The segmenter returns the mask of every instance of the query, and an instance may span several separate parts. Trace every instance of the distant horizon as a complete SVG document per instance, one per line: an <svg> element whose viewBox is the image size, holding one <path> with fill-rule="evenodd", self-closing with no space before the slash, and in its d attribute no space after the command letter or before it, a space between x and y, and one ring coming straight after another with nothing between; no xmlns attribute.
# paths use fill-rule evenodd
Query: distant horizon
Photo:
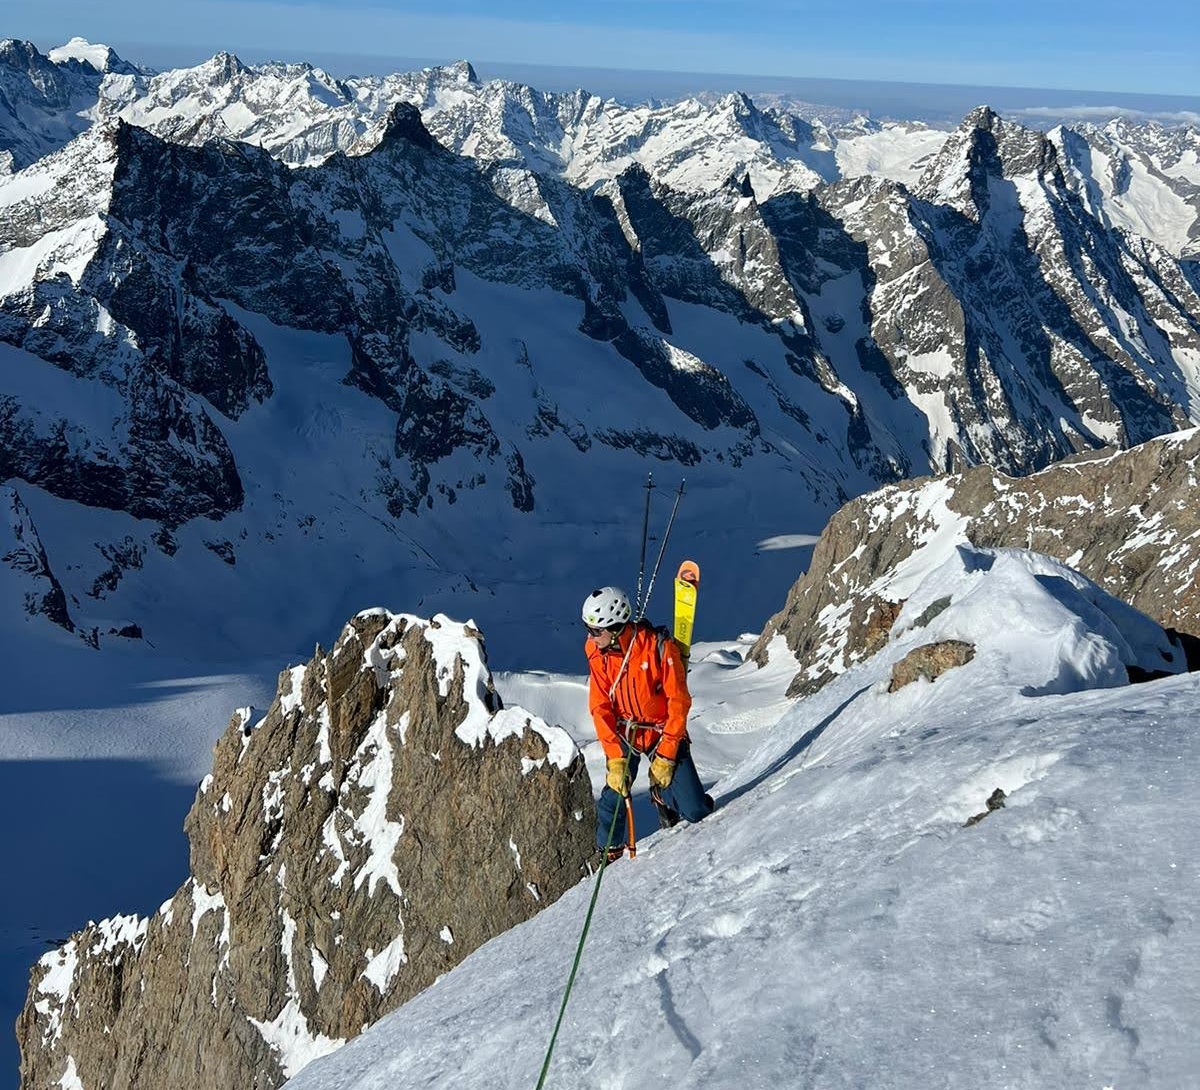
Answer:
<svg viewBox="0 0 1200 1090"><path fill-rule="evenodd" d="M289 51L212 45L166 45L132 41L103 42L125 60L142 67L160 70L197 66L221 51L233 54L247 64L307 63L337 78L376 76L467 61L481 80L503 79L551 92L579 90L629 103L682 98L699 94L745 93L752 96L772 96L859 114L880 120L917 120L952 125L977 106L985 105L1038 126L1062 121L1126 115L1178 124L1200 125L1200 96L997 85L723 73L493 61L462 56L431 57L344 53L319 50L308 56ZM67 43L71 35L61 41L33 41L44 54Z"/></svg>
<svg viewBox="0 0 1200 1090"><path fill-rule="evenodd" d="M927 86L1084 91L1094 105L1093 86L1103 95L1163 95L1193 100L1200 96L1200 27L1192 0L1142 0L1132 12L1123 0L1022 0L966 5L954 0L863 0L851 7L839 0L610 0L600 5L557 0L303 0L121 0L121 4L98 4L93 0L55 0L51 3L21 5L6 14L0 32L58 44L74 35L113 45L145 43L145 50L179 49L203 41L235 53L292 57L325 55L471 59L486 68L543 66L592 71L703 74L719 78L765 71L771 78L863 81Z"/></svg>

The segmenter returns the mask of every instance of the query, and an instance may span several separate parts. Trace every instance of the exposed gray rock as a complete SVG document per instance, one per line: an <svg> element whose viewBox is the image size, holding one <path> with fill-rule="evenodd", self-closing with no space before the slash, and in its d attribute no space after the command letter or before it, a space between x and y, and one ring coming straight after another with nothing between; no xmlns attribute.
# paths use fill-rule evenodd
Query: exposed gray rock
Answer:
<svg viewBox="0 0 1200 1090"><path fill-rule="evenodd" d="M977 824L993 812L1005 806L1006 793L1001 788L997 787L985 802L986 809L969 817L964 823L964 827L971 827Z"/></svg>
<svg viewBox="0 0 1200 1090"><path fill-rule="evenodd" d="M271 1088L432 983L483 942L535 914L579 880L593 851L594 808L584 762L567 734L516 708L502 710L487 671L480 633L440 616L430 622L377 610L359 614L345 627L332 651L281 674L278 696L265 716L241 709L215 748L213 772L202 784L187 820L192 877L152 918L119 917L91 925L37 963L19 1026L24 1090L48 1090L73 1076L86 1086L116 1089L174 1086Z"/></svg>
<svg viewBox="0 0 1200 1090"><path fill-rule="evenodd" d="M629 330L614 339L614 346L639 369L649 382L665 391L680 410L703 427L710 430L725 425L742 429L751 437L758 437L758 425L753 413L720 371L691 355L670 347L661 337L643 328Z"/></svg>
<svg viewBox="0 0 1200 1090"><path fill-rule="evenodd" d="M63 588L50 566L45 550L29 512L16 490L6 485L0 485L0 562L7 570L2 581L6 592L6 608L17 605L30 617L43 617L71 633L76 631L76 625L71 617Z"/></svg>
<svg viewBox="0 0 1200 1090"><path fill-rule="evenodd" d="M926 550L944 550L957 541L983 548L1016 547L1033 549L1064 562L1170 630L1200 635L1200 511L1195 500L1200 471L1200 430L1194 429L1152 441L1127 451L1082 456L1025 478L1011 478L983 465L958 475L901 482L850 502L832 518L815 547L810 568L791 589L783 609L770 620L751 654L761 663L774 636L782 635L802 666L789 691L794 695L812 693L837 674L879 649L905 595L904 569L921 563Z"/></svg>

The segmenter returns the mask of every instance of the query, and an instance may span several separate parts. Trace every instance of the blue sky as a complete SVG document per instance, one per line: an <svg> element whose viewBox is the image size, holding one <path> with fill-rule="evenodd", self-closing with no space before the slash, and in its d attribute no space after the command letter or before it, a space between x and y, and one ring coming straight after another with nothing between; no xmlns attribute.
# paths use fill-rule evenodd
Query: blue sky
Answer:
<svg viewBox="0 0 1200 1090"><path fill-rule="evenodd" d="M339 0L113 0L42 0L11 7L0 23L0 36L28 38L45 48L77 35L114 45L136 62L155 64L154 49L193 49L197 60L220 48L296 60L331 54L591 67L1119 91L1196 96L1200 93L1200 23L1194 0L1090 0L1008 0L1004 3L964 0L667 0L485 3L480 0Z"/></svg>

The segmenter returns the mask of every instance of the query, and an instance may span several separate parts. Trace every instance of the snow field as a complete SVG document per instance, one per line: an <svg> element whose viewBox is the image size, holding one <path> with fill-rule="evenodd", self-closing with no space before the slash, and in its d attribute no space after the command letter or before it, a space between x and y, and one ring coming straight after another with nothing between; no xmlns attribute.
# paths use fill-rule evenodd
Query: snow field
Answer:
<svg viewBox="0 0 1200 1090"><path fill-rule="evenodd" d="M931 574L921 594L953 600L924 634L906 636L789 711L716 791L719 810L707 821L647 837L637 859L612 866L605 884L547 1085L615 1088L746 1086L947 1088L967 1085L1167 1087L1185 1086L1200 1061L1200 1045L1189 1029L1200 1015L1200 935L1196 915L1200 870L1190 852L1200 827L1193 786L1200 741L1191 726L1198 682L1186 674L1135 687L1119 685L1074 626L1089 604L1061 593L1060 575L1031 554L1001 552L988 570L949 564ZM427 991L289 1085L324 1090L394 1086L519 1087L535 1083L591 890L585 883L532 921L494 940ZM914 643L987 622L974 661L937 679L887 694L889 666ZM963 826L997 786L1010 795L1005 806L971 829ZM1113 625L1125 648L1154 649L1136 625ZM1029 696L1048 677L1073 678L1072 691ZM1083 611L1048 624L1068 598ZM731 690L745 677L733 666Z"/></svg>

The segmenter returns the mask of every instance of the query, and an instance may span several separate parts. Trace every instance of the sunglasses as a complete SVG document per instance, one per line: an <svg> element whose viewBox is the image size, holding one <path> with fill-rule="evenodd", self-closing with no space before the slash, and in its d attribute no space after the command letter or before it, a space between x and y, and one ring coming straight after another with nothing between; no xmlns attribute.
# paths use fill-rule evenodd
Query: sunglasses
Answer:
<svg viewBox="0 0 1200 1090"><path fill-rule="evenodd" d="M593 637L597 637L606 632L610 632L610 629L602 627L594 627L589 625L585 625L585 628L589 635Z"/></svg>

